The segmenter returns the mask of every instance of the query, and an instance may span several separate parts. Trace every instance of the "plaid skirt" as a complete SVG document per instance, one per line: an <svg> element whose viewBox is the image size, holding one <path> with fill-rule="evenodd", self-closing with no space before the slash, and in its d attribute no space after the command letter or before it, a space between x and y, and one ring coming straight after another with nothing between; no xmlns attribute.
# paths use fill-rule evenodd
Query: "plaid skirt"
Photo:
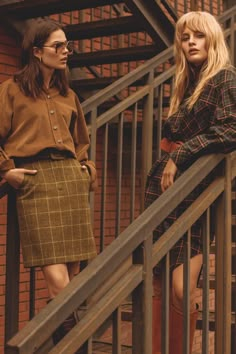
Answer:
<svg viewBox="0 0 236 354"><path fill-rule="evenodd" d="M17 210L24 266L30 267L86 260L96 256L96 247L92 228L89 201L89 193L90 177L87 169L82 169L80 164L75 158L68 158L59 160L44 160L26 163L20 166L21 168L34 169L38 171L35 175L26 174L23 183L17 191Z"/></svg>
<svg viewBox="0 0 236 354"><path fill-rule="evenodd" d="M179 217L193 202L209 184L212 179L212 175L209 175L199 184L177 208L173 210L169 216L159 225L158 224L153 233L153 242L156 242L160 237ZM163 171L169 158L169 153L163 153L161 158L154 163L147 177L145 192L145 200L144 204L146 208L152 204L162 193L161 186L161 180L163 173ZM203 248L202 229L202 221L201 218L194 223L191 229L191 258L198 254L202 253ZM184 262L184 240L182 237L174 246L170 253L170 266L172 270ZM153 269L155 273L160 273L160 264ZM214 237L214 231L212 226L211 231L211 241ZM180 171L177 171L176 178L177 178L181 175Z"/></svg>

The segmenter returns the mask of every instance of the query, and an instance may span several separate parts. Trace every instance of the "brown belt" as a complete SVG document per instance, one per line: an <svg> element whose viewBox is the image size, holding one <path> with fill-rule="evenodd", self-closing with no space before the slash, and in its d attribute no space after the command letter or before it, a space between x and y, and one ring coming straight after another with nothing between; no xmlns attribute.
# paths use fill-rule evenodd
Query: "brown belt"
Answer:
<svg viewBox="0 0 236 354"><path fill-rule="evenodd" d="M65 151L67 150L60 151L56 149L50 148L43 150L37 154L32 156L22 157L13 157L16 166L17 166L28 163L31 163L43 160L61 160L69 158L74 158L74 155L69 151Z"/></svg>
<svg viewBox="0 0 236 354"><path fill-rule="evenodd" d="M183 144L183 142L179 141L174 142L167 139L168 138L163 138L160 145L161 149L162 150L169 153L173 152L175 150Z"/></svg>

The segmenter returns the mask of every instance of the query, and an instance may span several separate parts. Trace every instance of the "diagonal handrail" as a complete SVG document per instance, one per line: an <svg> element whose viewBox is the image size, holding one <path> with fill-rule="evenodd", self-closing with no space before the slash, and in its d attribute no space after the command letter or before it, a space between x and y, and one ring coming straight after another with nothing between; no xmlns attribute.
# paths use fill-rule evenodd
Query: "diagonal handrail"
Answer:
<svg viewBox="0 0 236 354"><path fill-rule="evenodd" d="M154 70L157 66L162 64L173 58L173 47L170 47L146 62L141 66L138 67L123 77L117 80L113 83L89 98L82 103L82 107L85 114L90 112L97 107L102 103L108 100L118 93L146 75L152 70Z"/></svg>

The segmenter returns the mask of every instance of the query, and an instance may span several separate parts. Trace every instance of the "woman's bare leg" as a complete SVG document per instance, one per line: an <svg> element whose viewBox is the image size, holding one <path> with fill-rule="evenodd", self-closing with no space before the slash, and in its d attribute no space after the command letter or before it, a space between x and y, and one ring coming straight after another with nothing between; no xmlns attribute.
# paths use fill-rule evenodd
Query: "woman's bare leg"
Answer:
<svg viewBox="0 0 236 354"><path fill-rule="evenodd" d="M63 289L69 284L70 280L67 265L65 264L53 264L51 265L47 265L42 267L42 271L48 288L49 296L50 299L54 298Z"/></svg>
<svg viewBox="0 0 236 354"><path fill-rule="evenodd" d="M75 262L73 262L67 263L67 267L69 276L69 279L72 280L74 276L76 276L79 272L79 262L77 261Z"/></svg>
<svg viewBox="0 0 236 354"><path fill-rule="evenodd" d="M173 304L178 310L182 312L183 310L183 265L179 265L173 272L172 277L172 300ZM202 255L200 254L190 259L190 311L194 311L196 306L195 302L197 283L199 275L202 265Z"/></svg>
<svg viewBox="0 0 236 354"><path fill-rule="evenodd" d="M172 277L172 288L170 314L170 340L169 344L170 354L182 354L183 350L183 340L184 336L183 329L183 292L184 294L183 285L183 265L176 268L173 272ZM190 260L190 323L189 352L192 353L192 348L198 313L196 306L196 294L197 282L201 268L202 264L202 255L197 255Z"/></svg>

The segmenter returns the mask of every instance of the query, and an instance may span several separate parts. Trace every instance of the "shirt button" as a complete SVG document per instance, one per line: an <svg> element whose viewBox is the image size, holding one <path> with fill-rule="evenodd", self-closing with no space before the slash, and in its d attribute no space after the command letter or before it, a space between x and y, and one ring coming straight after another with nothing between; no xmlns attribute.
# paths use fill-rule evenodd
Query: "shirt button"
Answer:
<svg viewBox="0 0 236 354"><path fill-rule="evenodd" d="M57 140L58 143L62 143L62 140L60 139Z"/></svg>
<svg viewBox="0 0 236 354"><path fill-rule="evenodd" d="M55 111L53 110L48 111L51 113L49 114L54 114Z"/></svg>
<svg viewBox="0 0 236 354"><path fill-rule="evenodd" d="M49 95L47 95L47 98L50 99L52 97Z"/></svg>
<svg viewBox="0 0 236 354"><path fill-rule="evenodd" d="M53 126L53 130L57 130L59 128L57 126Z"/></svg>

